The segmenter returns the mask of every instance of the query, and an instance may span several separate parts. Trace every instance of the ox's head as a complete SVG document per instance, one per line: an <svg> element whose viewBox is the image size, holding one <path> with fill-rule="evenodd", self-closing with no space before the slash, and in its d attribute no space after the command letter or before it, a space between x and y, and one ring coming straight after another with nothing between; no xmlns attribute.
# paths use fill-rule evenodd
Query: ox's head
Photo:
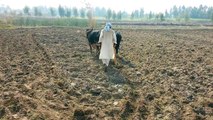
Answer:
<svg viewBox="0 0 213 120"><path fill-rule="evenodd" d="M90 29L86 29L86 36L88 39L89 34L93 31L93 28L88 28Z"/></svg>

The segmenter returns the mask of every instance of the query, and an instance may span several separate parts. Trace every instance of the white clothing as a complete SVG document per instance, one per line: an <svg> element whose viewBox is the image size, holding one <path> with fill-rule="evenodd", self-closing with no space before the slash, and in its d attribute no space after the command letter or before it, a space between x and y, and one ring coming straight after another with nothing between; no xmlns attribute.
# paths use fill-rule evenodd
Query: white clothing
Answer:
<svg viewBox="0 0 213 120"><path fill-rule="evenodd" d="M103 65L104 63L107 67L109 65L110 59L102 59Z"/></svg>
<svg viewBox="0 0 213 120"><path fill-rule="evenodd" d="M109 31L106 31L103 29L102 28L99 39L99 43L101 43L101 48L100 52L99 59L114 59L115 55L115 50L113 46L115 42L116 45L117 43L116 35L114 31L115 30L110 29Z"/></svg>

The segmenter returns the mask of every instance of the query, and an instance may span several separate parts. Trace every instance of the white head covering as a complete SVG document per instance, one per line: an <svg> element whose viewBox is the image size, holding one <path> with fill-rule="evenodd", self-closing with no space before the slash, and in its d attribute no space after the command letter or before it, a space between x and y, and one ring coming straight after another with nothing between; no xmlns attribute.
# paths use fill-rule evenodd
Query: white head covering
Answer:
<svg viewBox="0 0 213 120"><path fill-rule="evenodd" d="M104 28L104 30L108 32L111 28L112 26L110 22L107 22Z"/></svg>

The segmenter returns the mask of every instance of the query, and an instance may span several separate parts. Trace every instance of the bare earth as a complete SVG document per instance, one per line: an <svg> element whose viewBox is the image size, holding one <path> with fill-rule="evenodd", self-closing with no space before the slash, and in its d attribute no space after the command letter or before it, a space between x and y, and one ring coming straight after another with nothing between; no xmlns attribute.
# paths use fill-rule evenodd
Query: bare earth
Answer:
<svg viewBox="0 0 213 120"><path fill-rule="evenodd" d="M213 29L148 29L144 30L136 29L127 29L119 30L123 37L117 65L110 64L109 71L105 73L101 62L94 54L90 54L85 35L85 29L77 28L22 28L11 30L0 30L0 119L11 120L109 120L117 120L121 119L126 120L202 120L213 120Z"/></svg>

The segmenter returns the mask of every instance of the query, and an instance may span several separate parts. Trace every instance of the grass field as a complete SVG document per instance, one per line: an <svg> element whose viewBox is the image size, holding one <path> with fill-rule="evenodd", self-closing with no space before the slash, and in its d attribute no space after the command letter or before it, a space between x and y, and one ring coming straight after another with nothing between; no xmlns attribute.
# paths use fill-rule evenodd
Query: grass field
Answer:
<svg viewBox="0 0 213 120"><path fill-rule="evenodd" d="M90 21L87 19L76 18L72 18L48 17L20 17L4 16L0 16L0 28L8 28L4 26L28 27L47 27L51 26L60 27L83 27L94 26L92 27L98 28L103 27L106 21L104 18L96 18L92 19L92 24L91 26L91 21ZM163 26L163 28L176 27L178 26L179 28L182 27L193 27L208 26L212 27L213 25L213 24L210 20L206 19L191 19L187 22L183 20L178 21L175 19L166 19L165 21L161 21L154 19L148 19L144 18L142 19L138 19L130 20L132 19L114 20L110 20L116 28L122 27L120 28L126 28L133 27L140 28L141 26L147 28L154 26L154 27Z"/></svg>

